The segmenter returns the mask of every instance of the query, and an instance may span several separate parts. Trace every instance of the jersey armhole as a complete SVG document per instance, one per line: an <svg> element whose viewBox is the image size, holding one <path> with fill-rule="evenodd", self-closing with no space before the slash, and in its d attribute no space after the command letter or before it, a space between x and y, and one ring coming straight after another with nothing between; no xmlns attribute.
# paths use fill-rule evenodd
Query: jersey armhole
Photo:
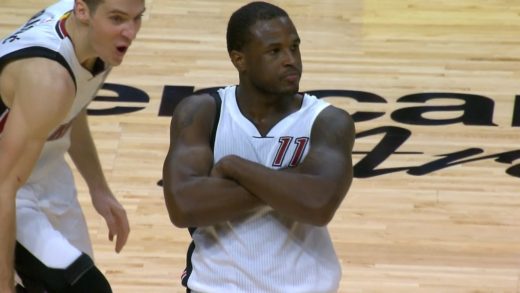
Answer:
<svg viewBox="0 0 520 293"><path fill-rule="evenodd" d="M74 74L71 68L68 63L62 55L50 49L43 47L35 46L37 47L30 47L18 50L5 55L0 58L0 71L10 62L26 58L32 58L37 57L46 58L57 62L61 65L67 70L73 81L76 88L77 88L77 82Z"/></svg>
<svg viewBox="0 0 520 293"><path fill-rule="evenodd" d="M214 150L215 139L216 137L216 133L220 117L221 107L222 101L220 96L218 92L210 92L209 94L214 98L216 107L215 110L215 115L212 132L211 131L210 143L211 149Z"/></svg>

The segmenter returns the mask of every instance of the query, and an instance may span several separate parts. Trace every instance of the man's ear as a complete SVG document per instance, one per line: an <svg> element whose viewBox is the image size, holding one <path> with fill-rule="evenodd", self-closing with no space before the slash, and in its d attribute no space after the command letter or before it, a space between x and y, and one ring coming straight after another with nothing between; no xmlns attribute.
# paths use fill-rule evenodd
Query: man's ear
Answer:
<svg viewBox="0 0 520 293"><path fill-rule="evenodd" d="M231 61L236 69L239 71L237 72L243 72L245 69L246 71L246 65L244 53L236 50L232 50L229 54Z"/></svg>
<svg viewBox="0 0 520 293"><path fill-rule="evenodd" d="M74 14L77 19L81 22L87 25L90 19L90 12L88 7L86 3L82 0L75 0L74 10Z"/></svg>

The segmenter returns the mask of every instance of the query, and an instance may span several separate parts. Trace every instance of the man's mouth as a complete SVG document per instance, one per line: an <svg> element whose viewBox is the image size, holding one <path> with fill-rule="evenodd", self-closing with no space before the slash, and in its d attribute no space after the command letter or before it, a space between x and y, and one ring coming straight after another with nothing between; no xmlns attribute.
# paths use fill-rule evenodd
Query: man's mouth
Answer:
<svg viewBox="0 0 520 293"><path fill-rule="evenodd" d="M119 51L121 54L125 54L128 49L128 46L117 46L118 53Z"/></svg>
<svg viewBox="0 0 520 293"><path fill-rule="evenodd" d="M300 75L298 71L291 71L284 74L283 73L283 78L292 82L293 82L299 79Z"/></svg>

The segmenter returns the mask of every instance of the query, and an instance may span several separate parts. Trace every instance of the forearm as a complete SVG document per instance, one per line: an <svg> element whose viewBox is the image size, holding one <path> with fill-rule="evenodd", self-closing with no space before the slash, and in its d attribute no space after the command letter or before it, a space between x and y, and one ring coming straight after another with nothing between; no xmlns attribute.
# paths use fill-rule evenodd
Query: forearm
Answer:
<svg viewBox="0 0 520 293"><path fill-rule="evenodd" d="M71 146L69 150L69 155L91 191L91 195L96 190L105 190L109 188L103 172L96 148L87 121L86 113L84 110L75 120L71 132Z"/></svg>
<svg viewBox="0 0 520 293"><path fill-rule="evenodd" d="M253 194L277 211L295 220L306 223L317 225L324 225L330 221L341 200L346 192L346 188L342 188L342 184L337 183L344 179L333 180L331 177L305 172L299 172L295 169L279 170L274 170L259 164L233 156L227 164L222 165L225 170L225 174L228 175Z"/></svg>
<svg viewBox="0 0 520 293"><path fill-rule="evenodd" d="M166 203L172 223L179 227L198 227L212 225L237 218L259 207L266 206L263 202L233 181L221 178L207 177L203 177L186 181L179 187L165 179L165 199Z"/></svg>
<svg viewBox="0 0 520 293"><path fill-rule="evenodd" d="M14 277L13 272L14 262L15 230L15 196L3 190L0 196L0 292L12 292L14 287Z"/></svg>

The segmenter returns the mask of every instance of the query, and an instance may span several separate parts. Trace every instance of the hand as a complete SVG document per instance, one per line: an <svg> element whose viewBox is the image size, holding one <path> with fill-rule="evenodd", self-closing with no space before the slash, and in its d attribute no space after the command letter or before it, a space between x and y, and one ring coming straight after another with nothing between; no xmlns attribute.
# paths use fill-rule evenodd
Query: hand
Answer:
<svg viewBox="0 0 520 293"><path fill-rule="evenodd" d="M219 167L220 166L218 163L214 165L210 172L210 177L223 178L225 178L224 174L222 172Z"/></svg>
<svg viewBox="0 0 520 293"><path fill-rule="evenodd" d="M106 221L109 231L109 240L113 241L114 236L117 236L115 250L118 254L125 245L130 231L129 222L125 210L109 190L105 192L92 193L92 201L95 209Z"/></svg>
<svg viewBox="0 0 520 293"><path fill-rule="evenodd" d="M210 173L210 176L213 177L221 178L232 179L228 171L233 164L233 160L236 160L237 156L233 155L227 155L219 160L219 161L215 163Z"/></svg>

